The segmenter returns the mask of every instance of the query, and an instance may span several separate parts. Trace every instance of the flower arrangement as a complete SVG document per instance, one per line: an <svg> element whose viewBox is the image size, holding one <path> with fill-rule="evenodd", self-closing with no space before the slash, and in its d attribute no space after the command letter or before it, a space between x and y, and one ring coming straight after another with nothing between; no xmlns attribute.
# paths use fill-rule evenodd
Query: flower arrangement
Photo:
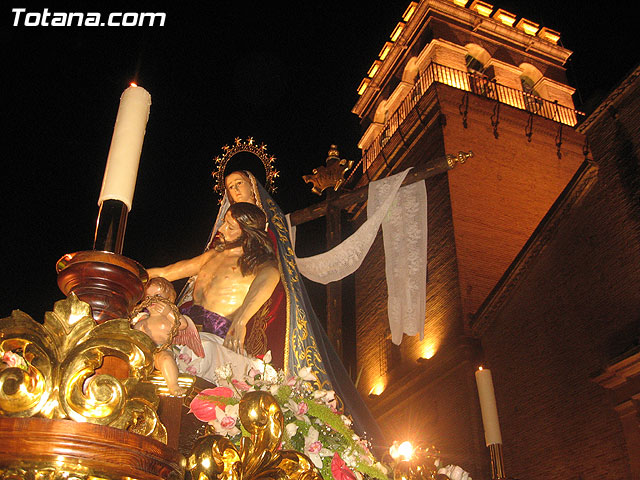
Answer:
<svg viewBox="0 0 640 480"><path fill-rule="evenodd" d="M270 359L267 353L261 369L251 368L246 375L236 376L229 364L216 369L219 387L204 390L194 398L190 405L190 411L200 420L209 423L217 434L225 436L236 444L242 436L249 436L238 420L239 402L248 391L267 391L276 399L283 413L285 429L282 436L280 448L295 450L305 454L314 464L325 479L346 480L362 480L366 477L381 480L388 480L386 468L373 457L368 442L355 434L351 427L351 420L338 410L334 391L314 390L309 382L315 378L310 368L303 368L294 376L286 378L284 372L275 370L268 363Z"/></svg>

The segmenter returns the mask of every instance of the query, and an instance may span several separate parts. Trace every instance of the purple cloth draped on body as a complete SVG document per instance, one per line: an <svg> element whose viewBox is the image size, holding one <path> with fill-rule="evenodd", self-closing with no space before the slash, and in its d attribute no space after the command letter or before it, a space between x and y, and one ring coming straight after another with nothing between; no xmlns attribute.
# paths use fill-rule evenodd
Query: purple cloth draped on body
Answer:
<svg viewBox="0 0 640 480"><path fill-rule="evenodd" d="M231 324L231 321L225 317L214 312L212 312L199 305L193 304L192 302L188 302L179 307L181 313L190 317L196 325L202 325L203 331L212 333L222 338L226 336Z"/></svg>

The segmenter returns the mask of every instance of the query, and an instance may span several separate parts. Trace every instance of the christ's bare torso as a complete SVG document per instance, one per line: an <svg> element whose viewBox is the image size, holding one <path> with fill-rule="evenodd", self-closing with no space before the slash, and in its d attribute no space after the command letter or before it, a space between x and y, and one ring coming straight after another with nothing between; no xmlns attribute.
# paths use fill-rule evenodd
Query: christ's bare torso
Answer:
<svg viewBox="0 0 640 480"><path fill-rule="evenodd" d="M238 265L238 259L241 253L237 248L220 252L211 250L208 258L199 270L195 284L193 298L195 303L202 306L208 310L219 314L233 320L233 315L242 304L256 275L243 276Z"/></svg>

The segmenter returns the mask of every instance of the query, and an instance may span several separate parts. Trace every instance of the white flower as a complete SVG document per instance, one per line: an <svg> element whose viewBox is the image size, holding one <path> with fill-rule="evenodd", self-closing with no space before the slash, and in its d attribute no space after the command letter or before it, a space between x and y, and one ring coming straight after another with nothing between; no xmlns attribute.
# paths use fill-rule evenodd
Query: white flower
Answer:
<svg viewBox="0 0 640 480"><path fill-rule="evenodd" d="M312 371L311 367L304 367L299 370L297 375L300 380L307 381L315 381L317 380L316 376Z"/></svg>
<svg viewBox="0 0 640 480"><path fill-rule="evenodd" d="M346 450L341 456L346 465L352 468L356 466L356 461L350 450Z"/></svg>
<svg viewBox="0 0 640 480"><path fill-rule="evenodd" d="M345 415L341 415L341 418L345 425L349 427L352 423L351 419L350 419L346 416Z"/></svg>
<svg viewBox="0 0 640 480"><path fill-rule="evenodd" d="M220 407L216 406L216 419L211 421L210 423L215 429L218 434L232 437L240 433L240 429L237 427L239 404L233 405L226 405L224 412Z"/></svg>
<svg viewBox="0 0 640 480"><path fill-rule="evenodd" d="M233 372L232 367L230 363L221 366L215 369L215 371L214 371L216 375L219 379L224 379L228 380L233 377Z"/></svg>
<svg viewBox="0 0 640 480"><path fill-rule="evenodd" d="M271 365L267 364L265 364L263 375L264 380L269 383L274 383L278 382L278 372Z"/></svg>
<svg viewBox="0 0 640 480"><path fill-rule="evenodd" d="M319 432L314 427L310 427L307 435L305 438L305 443L304 452L311 460L318 469L323 467L321 456L331 456L334 454L330 450L323 448L322 443L318 440L319 436Z"/></svg>
<svg viewBox="0 0 640 480"><path fill-rule="evenodd" d="M272 359L272 355L270 349L263 357L262 361L266 364L270 363Z"/></svg>
<svg viewBox="0 0 640 480"><path fill-rule="evenodd" d="M285 428L287 434L289 438L291 438L296 435L298 429L298 425L292 422L292 423L287 424Z"/></svg>
<svg viewBox="0 0 640 480"><path fill-rule="evenodd" d="M309 417L305 414L308 412L308 405L304 402L300 402L298 403L290 399L287 403L287 406L296 418L296 419L304 421L307 423L310 423Z"/></svg>
<svg viewBox="0 0 640 480"><path fill-rule="evenodd" d="M314 399L321 399L327 395L328 393L328 391L321 389L317 389L319 390L315 390L312 395Z"/></svg>
<svg viewBox="0 0 640 480"><path fill-rule="evenodd" d="M313 399L320 400L324 405L328 406L335 414L337 412L336 405L337 404L335 396L335 392L332 390L324 390L320 389L312 392Z"/></svg>

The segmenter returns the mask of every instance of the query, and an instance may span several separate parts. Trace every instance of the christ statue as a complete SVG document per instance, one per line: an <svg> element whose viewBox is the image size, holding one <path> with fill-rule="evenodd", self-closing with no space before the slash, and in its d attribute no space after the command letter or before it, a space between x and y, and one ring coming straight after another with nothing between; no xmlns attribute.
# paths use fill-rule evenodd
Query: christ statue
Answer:
<svg viewBox="0 0 640 480"><path fill-rule="evenodd" d="M185 346L177 358L180 369L212 381L211 370L230 362L234 368L244 358L246 363L270 350L273 358L272 366L284 370L285 374L294 375L304 367L310 368L316 378L313 384L316 389L335 390L342 406L353 418L358 430L365 431L375 443L384 444L383 436L330 343L324 330L314 312L297 267L285 215L265 189L249 171L235 171L224 176L223 199L204 253L200 256L159 269L148 269L150 276L163 276L171 280L191 276L178 300L181 312L191 317L196 324L202 324L201 336L206 355L203 359L196 359ZM234 212L238 205L251 204L257 210L264 213L257 229L270 246L271 258L257 261L258 268L243 276L238 259L244 254L245 245L237 251L234 220L241 224ZM219 252L221 238L233 246ZM231 348L212 348L216 339L220 345L225 334L224 344ZM239 282L238 289L225 280L232 278ZM220 357L232 352L237 358ZM242 356L236 352L244 352L243 347L247 350L248 356ZM234 270L232 255L237 264ZM210 337L212 331L218 335Z"/></svg>

